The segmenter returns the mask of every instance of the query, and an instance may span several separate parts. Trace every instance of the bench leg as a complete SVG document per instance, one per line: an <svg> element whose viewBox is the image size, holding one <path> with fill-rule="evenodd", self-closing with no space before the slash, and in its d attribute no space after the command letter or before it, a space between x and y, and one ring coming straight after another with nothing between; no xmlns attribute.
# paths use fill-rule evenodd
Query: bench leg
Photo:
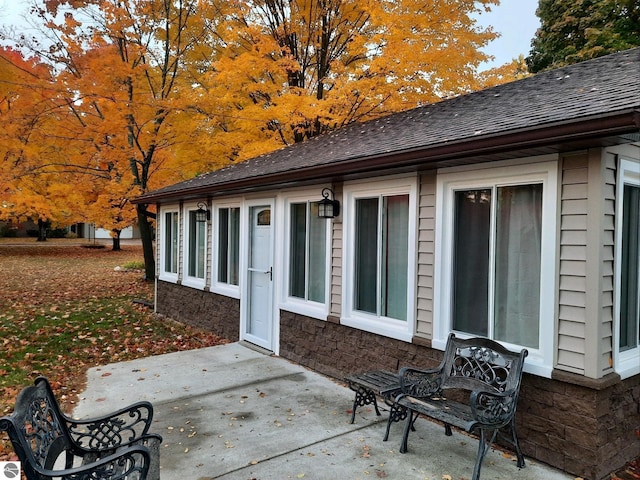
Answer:
<svg viewBox="0 0 640 480"><path fill-rule="evenodd" d="M511 432L512 437L511 440L513 444L516 451L517 459L517 464L518 468L525 468L525 460L521 450L516 432L515 417L513 417L509 425Z"/></svg>
<svg viewBox="0 0 640 480"><path fill-rule="evenodd" d="M445 435L448 436L452 436L452 432L451 427L450 425L445 423L444 428L445 426Z"/></svg>
<svg viewBox="0 0 640 480"><path fill-rule="evenodd" d="M350 385L350 387L355 393L355 397L353 405L351 420L350 424L354 424L356 412L358 406L363 406L373 404L376 412L377 416L381 415L377 405L377 401L375 393L371 390L358 385Z"/></svg>
<svg viewBox="0 0 640 480"><path fill-rule="evenodd" d="M478 450L476 460L473 471L472 480L480 480L480 472L483 461L495 439L498 432L497 430L492 431L491 435L487 438L488 432L484 429L480 429L480 434Z"/></svg>
<svg viewBox="0 0 640 480"><path fill-rule="evenodd" d="M392 403L391 401L386 403L390 406L389 418L388 418L385 436L384 435L383 441L387 441L389 436L391 424L393 423L402 421L406 419L409 413L407 408L403 406L396 403ZM415 432L415 428L412 423L411 429Z"/></svg>
<svg viewBox="0 0 640 480"><path fill-rule="evenodd" d="M404 454L408 451L408 437L411 430L415 431L414 424L420 414L412 411L407 408L408 412L407 418L406 420L401 445L399 451Z"/></svg>

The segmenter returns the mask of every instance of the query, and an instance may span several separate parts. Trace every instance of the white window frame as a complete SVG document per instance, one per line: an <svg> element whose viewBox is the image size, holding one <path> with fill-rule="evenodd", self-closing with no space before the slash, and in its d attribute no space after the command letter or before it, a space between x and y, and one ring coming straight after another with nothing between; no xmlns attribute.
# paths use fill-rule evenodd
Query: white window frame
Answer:
<svg viewBox="0 0 640 480"><path fill-rule="evenodd" d="M230 200L223 202L214 204L212 247L212 258L211 263L212 265L210 274L211 278L211 291L226 296L234 298L240 298L240 286L242 283L242 270L241 266L242 260L242 237L243 231L242 226L243 216L241 204L240 200ZM238 285L234 285L227 282L220 282L218 278L219 258L218 251L220 244L220 230L219 226L220 210L225 209L234 209L236 208L240 209L239 230L238 244L237 246L239 254L238 265Z"/></svg>
<svg viewBox="0 0 640 480"><path fill-rule="evenodd" d="M183 204L183 266L182 285L194 288L201 289L205 289L209 268L207 260L207 248L208 226L209 222L204 223L205 230L204 261L204 274L202 278L191 276L189 274L189 261L190 227L189 223L191 218L190 212L198 211L197 202Z"/></svg>
<svg viewBox="0 0 640 480"><path fill-rule="evenodd" d="M291 217L291 205L298 203L310 203L314 201L320 201L322 197L320 193L324 187L320 186L307 191L296 192L283 196L284 209L280 209L285 212L283 237L284 248L281 255L282 261L282 283L280 287L281 296L279 308L294 313L321 320L326 320L329 313L330 285L331 275L331 242L332 220L322 219L326 222L325 265L325 299L322 303L290 296L289 292L290 264L289 252L291 248L290 241Z"/></svg>
<svg viewBox="0 0 640 480"><path fill-rule="evenodd" d="M175 283L177 283L179 278L180 268L179 264L180 260L180 230L181 226L180 209L178 205L160 207L159 224L160 237L159 246L159 274L158 276L159 280ZM165 245L166 233L167 226L165 219L167 213L178 214L178 228L175 233L177 236L178 248L176 262L178 272L166 272L166 258L167 245Z"/></svg>
<svg viewBox="0 0 640 480"><path fill-rule="evenodd" d="M636 375L640 373L640 345L628 350L620 352L620 322L621 282L622 230L623 200L623 190L625 185L631 185L640 187L640 161L622 158L619 160L616 193L616 213L615 270L616 274L615 279L614 331L614 370L624 379Z"/></svg>
<svg viewBox="0 0 640 480"><path fill-rule="evenodd" d="M558 160L533 163L535 158L512 165L502 165L497 167L473 168L465 167L439 170L437 176L436 206L436 240L435 257L433 347L444 351L448 334L452 331L452 287L453 247L454 193L459 190L508 185L543 183L541 255L539 349L526 347L529 353L525 365L525 371L549 378L553 369L554 349L556 335L555 317L556 277L557 251ZM519 349L523 346L501 342L508 348ZM456 332L462 337L469 336L461 332Z"/></svg>
<svg viewBox="0 0 640 480"><path fill-rule="evenodd" d="M343 264L342 309L341 324L373 333L408 342L412 340L415 329L415 321L417 245L417 204L418 182L417 176L391 177L382 181L369 181L345 183L343 191ZM354 306L355 237L355 203L357 199L382 196L400 195L409 195L407 287L407 317L406 321L371 314L356 310Z"/></svg>

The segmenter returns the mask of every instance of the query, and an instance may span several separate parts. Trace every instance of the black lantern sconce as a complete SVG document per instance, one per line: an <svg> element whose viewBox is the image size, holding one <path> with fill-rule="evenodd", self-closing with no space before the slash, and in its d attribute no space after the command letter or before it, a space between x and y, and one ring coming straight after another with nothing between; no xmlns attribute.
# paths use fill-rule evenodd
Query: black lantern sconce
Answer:
<svg viewBox="0 0 640 480"><path fill-rule="evenodd" d="M210 220L210 210L208 210L206 203L200 201L197 205L198 208L195 213L195 218L196 222L202 223L207 222Z"/></svg>
<svg viewBox="0 0 640 480"><path fill-rule="evenodd" d="M318 202L318 217L331 219L337 217L340 213L340 202L337 200L335 200L335 196L333 190L329 188L323 188L322 193L323 199ZM332 199L329 199L329 195L331 195Z"/></svg>

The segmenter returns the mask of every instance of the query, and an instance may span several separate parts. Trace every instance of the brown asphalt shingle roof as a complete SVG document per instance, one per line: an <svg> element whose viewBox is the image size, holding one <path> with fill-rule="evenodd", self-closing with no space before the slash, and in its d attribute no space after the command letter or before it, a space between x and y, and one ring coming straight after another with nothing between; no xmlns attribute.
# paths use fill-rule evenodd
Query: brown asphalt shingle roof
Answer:
<svg viewBox="0 0 640 480"><path fill-rule="evenodd" d="M265 177L373 157L389 156L410 151L424 151L426 159L429 150L452 144L505 135L510 133L581 121L626 111L640 111L640 47L539 74L531 77L362 123L355 123L330 133L179 183L149 193L138 198L137 202L177 196L208 188L212 190L250 178Z"/></svg>

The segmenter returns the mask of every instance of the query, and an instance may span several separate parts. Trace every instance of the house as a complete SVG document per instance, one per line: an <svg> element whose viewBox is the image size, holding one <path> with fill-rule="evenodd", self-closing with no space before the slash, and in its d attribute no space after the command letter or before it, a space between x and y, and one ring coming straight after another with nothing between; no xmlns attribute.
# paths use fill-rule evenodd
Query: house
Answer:
<svg viewBox="0 0 640 480"><path fill-rule="evenodd" d="M140 196L135 202L158 205L156 308L159 313L262 348L339 379L350 372L380 368L395 370L404 365L431 366L438 363L449 331L495 338L511 348L527 347L528 354L518 414L519 435L526 455L588 480L598 480L640 454L640 49L633 49L346 128ZM318 201L339 200L339 214L333 219L318 218ZM207 222L196 219L206 210Z"/></svg>

